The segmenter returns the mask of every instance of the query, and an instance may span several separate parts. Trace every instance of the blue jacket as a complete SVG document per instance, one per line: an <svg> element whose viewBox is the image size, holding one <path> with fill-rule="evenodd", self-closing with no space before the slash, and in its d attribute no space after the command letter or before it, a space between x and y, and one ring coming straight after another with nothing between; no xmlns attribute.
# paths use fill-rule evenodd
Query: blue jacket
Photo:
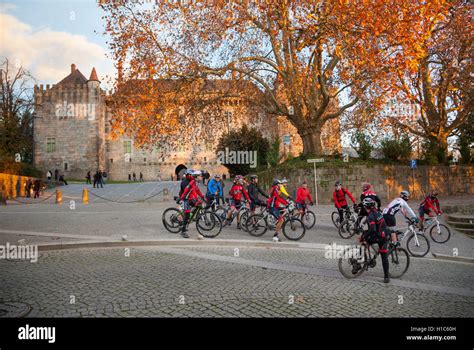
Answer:
<svg viewBox="0 0 474 350"><path fill-rule="evenodd" d="M221 185L220 182L215 180L216 179L212 179L208 182L207 189L207 194L210 195L214 195L217 191L218 196L222 191Z"/></svg>

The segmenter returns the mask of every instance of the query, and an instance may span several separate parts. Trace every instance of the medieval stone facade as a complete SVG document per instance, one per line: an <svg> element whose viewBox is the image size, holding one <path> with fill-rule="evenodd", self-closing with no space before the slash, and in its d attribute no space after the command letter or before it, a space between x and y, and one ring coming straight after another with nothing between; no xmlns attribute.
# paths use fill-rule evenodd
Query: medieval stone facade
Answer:
<svg viewBox="0 0 474 350"><path fill-rule="evenodd" d="M271 141L278 137L282 140L290 138L290 145L280 147L283 158L288 153L297 156L302 150L301 140L293 127L280 118L276 121L260 109L235 98L224 102L223 113L227 122L224 127L217 128L211 140L202 142L192 142L170 149L163 145L147 150L137 148L132 137L112 138L110 122L114 113L107 105L108 94L100 88L100 82L94 68L88 80L73 64L69 75L57 84L52 86L35 86L34 151L34 165L44 171L54 171L58 169L59 173L70 179L83 179L88 171L94 172L99 169L106 171L112 180L127 180L129 174L135 173L138 179L140 171L146 181L155 180L168 180L176 177L176 170L185 167L197 169L205 169L211 173L228 174L227 168L219 163L215 151L219 137L230 130L240 128L243 124L257 128Z"/></svg>

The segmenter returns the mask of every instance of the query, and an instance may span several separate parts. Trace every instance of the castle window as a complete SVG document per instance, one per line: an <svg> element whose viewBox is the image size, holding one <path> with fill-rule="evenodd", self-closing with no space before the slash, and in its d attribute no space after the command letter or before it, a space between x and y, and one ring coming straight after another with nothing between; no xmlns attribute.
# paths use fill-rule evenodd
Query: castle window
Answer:
<svg viewBox="0 0 474 350"><path fill-rule="evenodd" d="M47 142L46 146L47 150L47 153L52 153L56 151L56 142L55 138L47 138Z"/></svg>
<svg viewBox="0 0 474 350"><path fill-rule="evenodd" d="M64 163L64 170L67 171L68 169L68 163L66 163L68 162Z"/></svg>
<svg viewBox="0 0 474 350"><path fill-rule="evenodd" d="M110 161L110 163L113 163L113 158L111 158Z"/></svg>
<svg viewBox="0 0 474 350"><path fill-rule="evenodd" d="M124 154L131 154L132 152L132 141L127 140L123 142L124 150Z"/></svg>

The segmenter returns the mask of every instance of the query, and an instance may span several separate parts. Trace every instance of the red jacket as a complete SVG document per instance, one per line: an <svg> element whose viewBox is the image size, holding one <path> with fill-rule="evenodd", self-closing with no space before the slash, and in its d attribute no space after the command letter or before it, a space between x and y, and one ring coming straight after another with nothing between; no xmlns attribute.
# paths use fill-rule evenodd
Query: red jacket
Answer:
<svg viewBox="0 0 474 350"><path fill-rule="evenodd" d="M313 202L313 200L310 194L310 192L308 188L299 187L296 194L296 202L301 204L305 204L307 199L309 202Z"/></svg>
<svg viewBox="0 0 474 350"><path fill-rule="evenodd" d="M229 192L230 195L233 200L237 201L241 201L242 199L242 194L246 198L248 202L251 202L250 198L247 191L244 187L243 185L235 184L231 187L231 188Z"/></svg>
<svg viewBox="0 0 474 350"><path fill-rule="evenodd" d="M288 205L288 202L280 196L280 192L279 185L277 185L272 188L270 196L267 203L267 208L273 207L274 208L280 208L280 207Z"/></svg>
<svg viewBox="0 0 474 350"><path fill-rule="evenodd" d="M193 178L185 188L183 192L180 197L180 200L186 199L190 200L194 199L198 199L199 196L203 199L205 198L204 197L199 188L195 180Z"/></svg>
<svg viewBox="0 0 474 350"><path fill-rule="evenodd" d="M335 190L333 193L333 197L335 205L338 209L346 205L347 205L347 202L345 197L347 193L348 197L349 196L353 203L355 203L355 200L353 196L350 191L349 191L344 187L343 187L339 190Z"/></svg>
<svg viewBox="0 0 474 350"><path fill-rule="evenodd" d="M437 198L431 199L431 197L429 194L420 205L421 206L422 206L425 211L429 211L431 208L436 214L440 214L441 213L440 206L439 202Z"/></svg>

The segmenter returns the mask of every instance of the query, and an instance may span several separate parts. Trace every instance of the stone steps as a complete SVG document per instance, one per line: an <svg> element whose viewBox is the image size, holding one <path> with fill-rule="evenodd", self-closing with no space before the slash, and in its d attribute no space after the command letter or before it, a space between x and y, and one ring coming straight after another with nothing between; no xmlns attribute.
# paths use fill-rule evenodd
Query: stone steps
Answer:
<svg viewBox="0 0 474 350"><path fill-rule="evenodd" d="M447 217L447 224L453 227L458 231L464 233L473 238L474 238L474 214L470 215L456 214L449 214Z"/></svg>

